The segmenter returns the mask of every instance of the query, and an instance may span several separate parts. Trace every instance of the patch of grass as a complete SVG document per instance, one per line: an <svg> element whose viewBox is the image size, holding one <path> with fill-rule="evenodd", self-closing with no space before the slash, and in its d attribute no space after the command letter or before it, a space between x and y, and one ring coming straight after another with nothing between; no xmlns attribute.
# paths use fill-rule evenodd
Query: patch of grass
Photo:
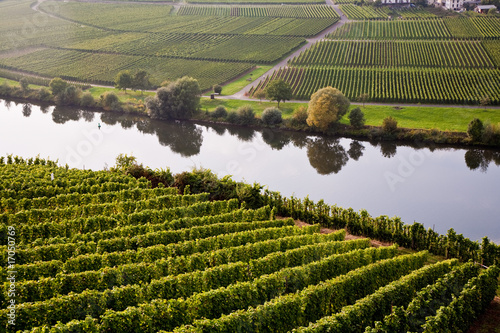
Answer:
<svg viewBox="0 0 500 333"><path fill-rule="evenodd" d="M264 102L255 101L239 100L218 98L216 97L213 101L209 98L202 98L200 108L203 111L213 111L217 106L221 105L225 107L228 111L235 110L240 107L246 105L250 105L258 116L263 112L263 110L269 107L277 107L277 103L273 102L263 101ZM300 106L304 104L307 108L307 103L286 103L280 102L280 109L282 112L283 118L288 118L292 115L294 110Z"/></svg>
<svg viewBox="0 0 500 333"><path fill-rule="evenodd" d="M0 77L0 85L6 82L12 87L20 87L20 85L18 81L14 81L12 80ZM36 85L32 84L29 84L29 88L34 89L39 89L43 87L43 86Z"/></svg>
<svg viewBox="0 0 500 333"><path fill-rule="evenodd" d="M377 106L367 105L364 107L360 107L365 115L366 125L377 126L381 126L384 118L391 116L398 121L398 127L412 128L417 129L437 129L443 131L453 131L466 132L468 124L473 118L478 118L485 122L496 123L500 122L500 109L473 108L469 107L437 107L415 106L404 106L401 108L394 106ZM347 116L342 118L341 123L348 124Z"/></svg>
<svg viewBox="0 0 500 333"><path fill-rule="evenodd" d="M155 95L155 92L144 92L142 95L140 91L135 92L131 90L127 90L126 94L123 90L114 89L112 88L98 87L93 87L88 90L96 100L99 100L101 95L108 91L112 91L116 93L119 98L121 102L126 102L135 99L143 102L146 97Z"/></svg>
<svg viewBox="0 0 500 333"><path fill-rule="evenodd" d="M272 66L266 65L260 65L250 72L249 72L237 79L223 86L222 95L230 95L234 94L238 92L248 85L261 76L270 69L272 68ZM251 81L247 80L251 78Z"/></svg>

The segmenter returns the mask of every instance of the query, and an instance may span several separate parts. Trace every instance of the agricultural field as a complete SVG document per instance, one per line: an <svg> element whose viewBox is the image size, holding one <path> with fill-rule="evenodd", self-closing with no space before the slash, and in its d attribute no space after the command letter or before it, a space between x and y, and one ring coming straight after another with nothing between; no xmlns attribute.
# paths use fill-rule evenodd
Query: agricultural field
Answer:
<svg viewBox="0 0 500 333"><path fill-rule="evenodd" d="M52 327L59 331L107 332L226 332L249 331L250 327L261 332L320 332L333 327L341 331L366 332L377 332L394 322L391 318L396 315L404 322L408 320L414 330L441 331L451 327L457 331L466 329L495 296L499 270L495 265L486 270L471 262L464 264L455 259L431 261L427 251L403 254L396 245L373 248L369 239L345 240L345 230L322 234L319 225L297 227L292 218L276 219L276 209L264 204L250 209L237 198L226 200L209 200L214 193L178 194L178 188L161 186L153 188L146 178L137 179L117 172L69 169L39 158L27 160L10 156L0 158L0 236L16 252L11 256L3 245L0 275L4 281L7 274L15 275L15 329L27 332L43 332ZM7 305L11 303L10 283L2 284L0 319L4 328L8 326ZM339 221L352 219L352 211L336 208ZM395 223L391 228L402 228Z"/></svg>
<svg viewBox="0 0 500 333"><path fill-rule="evenodd" d="M351 4L339 5L341 10L346 16L348 18L353 20L378 19L387 19L389 15L389 11L387 7L379 8L374 7L370 6L359 6Z"/></svg>
<svg viewBox="0 0 500 333"><path fill-rule="evenodd" d="M491 68L496 67L490 58L489 52L494 53L499 42L487 44L490 49L488 53L481 41L457 41L413 40L409 41L397 40L390 41L386 40L368 41L338 41L322 41L317 43L309 49L290 61L293 66L311 66L320 65L366 67L374 66L393 67L444 67L467 68Z"/></svg>
<svg viewBox="0 0 500 333"><path fill-rule="evenodd" d="M476 104L485 96L490 97L492 104L500 104L500 91L498 83L500 79L500 69L470 69L466 70L451 68L411 68L349 67L326 66L316 67L289 66L276 71L265 80L255 87L253 91L265 87L270 80L280 78L291 84L294 98L301 100L309 100L310 96L319 89L328 86L336 87L344 93L350 100L355 100L362 94L367 93L372 101L382 102L451 104Z"/></svg>
<svg viewBox="0 0 500 333"><path fill-rule="evenodd" d="M308 6L302 5L296 6L267 6L263 7L253 6L240 6L236 7L232 6L182 6L177 13L177 15L220 16L233 16L256 17L309 18L334 18L339 17L337 13L332 7L325 5Z"/></svg>
<svg viewBox="0 0 500 333"><path fill-rule="evenodd" d="M31 2L7 0L0 2L0 68L23 71L32 74L109 85L113 85L114 78L119 71L126 69L133 72L143 70L149 72L155 85L186 75L198 79L203 90L207 90L215 84L222 84L248 71L256 66L273 63L305 43L305 38L314 35L335 23L339 18L334 10L324 5L311 5L232 8L227 15L219 15L230 7L197 7L198 12L191 12L196 7L183 6L184 14L176 12L172 5L116 4L106 4L48 1L41 3L37 12L30 8ZM26 23L19 17L27 17L34 29L26 29Z"/></svg>
<svg viewBox="0 0 500 333"><path fill-rule="evenodd" d="M500 104L499 49L500 19L488 17L463 17L429 18L421 18L386 20L376 20L350 21L341 26L322 40L289 61L287 67L280 69L253 88L251 92L264 89L271 78L282 78L292 86L294 98L307 101L315 91L326 86L338 87L349 99L356 99L362 94L368 94L369 100L377 102L450 104L478 104L484 97L488 97L493 105ZM352 5L342 5L348 8L365 8Z"/></svg>

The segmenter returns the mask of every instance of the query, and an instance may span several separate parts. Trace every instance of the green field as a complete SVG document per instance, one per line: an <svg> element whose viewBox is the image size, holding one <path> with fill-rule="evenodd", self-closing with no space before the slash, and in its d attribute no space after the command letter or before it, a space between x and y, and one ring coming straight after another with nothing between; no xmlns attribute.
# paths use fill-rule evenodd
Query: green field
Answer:
<svg viewBox="0 0 500 333"><path fill-rule="evenodd" d="M374 218L335 206L313 203L309 200L283 199L278 193L256 194L251 191L252 186L215 178L204 170L174 176L166 170L151 173L162 186L152 188L152 182L144 178L136 179L121 172L68 169L38 158L26 160L10 156L0 158L0 217L4 223L0 227L0 238L9 246L3 245L0 277L15 277L15 319L8 317L12 286L11 282L2 283L0 319L3 329L14 323L16 330L35 333L50 330L96 332L233 332L253 327L262 332L318 332L334 327L340 331L353 330L352 321L357 323L355 332L378 332L382 325L391 325L395 316L410 323L413 330L418 331L425 325L439 332L451 328L458 331L467 329L494 297L497 289L499 270L495 265L486 270L471 262L463 264L456 259L445 260L440 254L467 259L481 254L481 260L489 265L499 258L470 240L461 238L459 246L429 230L434 257L426 251L399 250L397 245L372 247L369 238L345 240L346 229L320 234L320 224L297 227L293 218L275 218L278 211L299 214L314 211L336 225L344 225L352 231L368 228L386 242L391 235L414 247L428 247L416 243L413 237L422 233L396 219ZM211 185L195 181L210 178ZM175 182L183 187L164 187ZM187 194L186 185L191 185L192 194ZM458 315L461 321L448 322ZM463 314L464 306L472 310ZM392 312L393 307L402 307L396 312ZM223 199L213 200L223 193Z"/></svg>

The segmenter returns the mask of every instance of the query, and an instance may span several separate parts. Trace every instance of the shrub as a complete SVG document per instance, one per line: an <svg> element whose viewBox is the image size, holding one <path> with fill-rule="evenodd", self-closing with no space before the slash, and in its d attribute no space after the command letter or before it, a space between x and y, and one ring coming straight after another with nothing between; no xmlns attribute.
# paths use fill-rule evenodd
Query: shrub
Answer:
<svg viewBox="0 0 500 333"><path fill-rule="evenodd" d="M294 111L291 122L293 126L306 126L307 124L307 119L308 115L307 112L307 108L303 106L301 106L294 110Z"/></svg>
<svg viewBox="0 0 500 333"><path fill-rule="evenodd" d="M80 103L82 107L92 107L95 105L95 101L91 93L90 92L86 92L82 95Z"/></svg>
<svg viewBox="0 0 500 333"><path fill-rule="evenodd" d="M59 93L56 97L56 102L57 104L68 105L80 105L80 97L82 93L81 89L73 85L68 85L64 90L63 92Z"/></svg>
<svg viewBox="0 0 500 333"><path fill-rule="evenodd" d="M49 101L51 96L51 92L45 87L42 87L38 92L38 98L42 101Z"/></svg>
<svg viewBox="0 0 500 333"><path fill-rule="evenodd" d="M364 114L359 107L357 107L350 111L348 118L352 127L353 126L355 128L360 128L364 126L365 122Z"/></svg>
<svg viewBox="0 0 500 333"><path fill-rule="evenodd" d="M214 118L225 118L227 115L228 114L226 109L224 106L220 105L218 106L217 106L215 110L212 112L211 116Z"/></svg>
<svg viewBox="0 0 500 333"><path fill-rule="evenodd" d="M238 107L237 111L239 123L242 125L250 125L254 123L255 119L255 115L254 111L252 107L248 105Z"/></svg>
<svg viewBox="0 0 500 333"><path fill-rule="evenodd" d="M347 112L351 102L345 97L341 91L336 88L326 87L319 90L312 95L309 103L307 123L310 126L314 126L325 132L330 125L339 121Z"/></svg>
<svg viewBox="0 0 500 333"><path fill-rule="evenodd" d="M120 102L118 97L114 92L110 91L108 91L101 95L101 104L103 108L110 110L116 111L120 110Z"/></svg>
<svg viewBox="0 0 500 333"><path fill-rule="evenodd" d="M470 138L474 141L480 141L482 138L484 130L484 126L481 120L477 118L474 118L468 125L467 133Z"/></svg>
<svg viewBox="0 0 500 333"><path fill-rule="evenodd" d="M500 145L500 123L496 123L498 124L489 124L485 126L483 133L483 142L488 144L495 145Z"/></svg>
<svg viewBox="0 0 500 333"><path fill-rule="evenodd" d="M19 81L19 83L23 92L27 92L29 89L29 83L27 79L23 77Z"/></svg>
<svg viewBox="0 0 500 333"><path fill-rule="evenodd" d="M268 108L266 108L263 112L261 118L264 124L269 125L274 125L278 124L282 122L282 113L279 109L272 107Z"/></svg>
<svg viewBox="0 0 500 333"><path fill-rule="evenodd" d="M384 132L388 133L392 133L396 131L397 129L397 120L391 116L387 117L383 120L382 128Z"/></svg>
<svg viewBox="0 0 500 333"><path fill-rule="evenodd" d="M239 122L239 118L238 114L234 111L230 111L227 116L226 119L229 123L231 123L235 124Z"/></svg>
<svg viewBox="0 0 500 333"><path fill-rule="evenodd" d="M222 90L222 86L221 86L217 84L213 86L213 89L214 93L221 94Z"/></svg>
<svg viewBox="0 0 500 333"><path fill-rule="evenodd" d="M0 96L9 96L11 93L12 89L8 82L4 81L0 87Z"/></svg>

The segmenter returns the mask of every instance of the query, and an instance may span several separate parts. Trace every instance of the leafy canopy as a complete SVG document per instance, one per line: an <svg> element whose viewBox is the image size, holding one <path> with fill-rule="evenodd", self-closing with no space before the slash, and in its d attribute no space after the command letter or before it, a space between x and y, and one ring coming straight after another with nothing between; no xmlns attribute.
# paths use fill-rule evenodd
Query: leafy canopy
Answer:
<svg viewBox="0 0 500 333"><path fill-rule="evenodd" d="M281 79L277 79L279 80L274 80L269 83L265 89L266 97L271 101L277 101L279 106L280 101L284 101L292 99L292 90L290 85Z"/></svg>
<svg viewBox="0 0 500 333"><path fill-rule="evenodd" d="M351 102L346 98L340 90L331 87L327 87L319 90L311 96L311 98L307 112L308 113L307 122L308 126L314 126L324 131L332 124L339 121L347 112Z"/></svg>

